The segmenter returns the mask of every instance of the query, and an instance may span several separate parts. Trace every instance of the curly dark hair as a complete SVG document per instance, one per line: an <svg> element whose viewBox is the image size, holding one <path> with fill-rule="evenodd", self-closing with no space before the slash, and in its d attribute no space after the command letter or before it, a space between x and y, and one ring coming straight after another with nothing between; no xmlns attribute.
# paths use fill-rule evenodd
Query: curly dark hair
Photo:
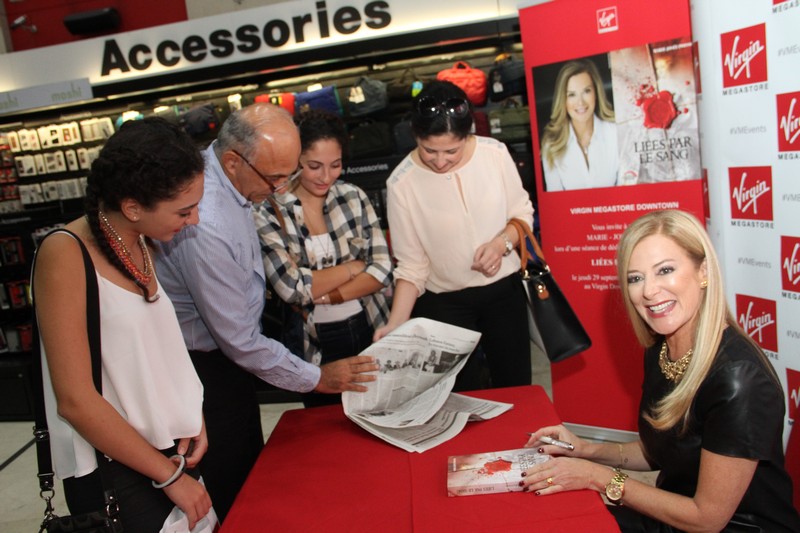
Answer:
<svg viewBox="0 0 800 533"><path fill-rule="evenodd" d="M470 133L473 125L472 106L465 92L459 87L448 81L435 80L427 83L414 100L411 118L412 131L417 138L424 139L430 137L450 133L460 139L466 138ZM453 117L440 113L432 117L426 117L421 114L418 107L420 100L427 97L432 98L439 103L443 103L450 99L463 99L468 103L470 112L463 117Z"/></svg>
<svg viewBox="0 0 800 533"><path fill-rule="evenodd" d="M204 161L198 149L188 135L179 127L161 118L149 117L141 120L125 122L117 132L110 137L93 163L87 181L85 204L86 215L92 233L102 253L118 270L136 282L143 291L145 298L149 300L148 288L142 286L129 273L107 242L101 229L98 214L100 208L106 211L119 211L123 199L132 199L148 209L163 201L173 199L190 184L197 174L203 172Z"/></svg>
<svg viewBox="0 0 800 533"><path fill-rule="evenodd" d="M338 115L322 110L312 109L299 115L294 119L298 127L301 141L301 150L304 152L310 148L315 142L325 139L332 139L338 142L342 150L343 154L347 153L349 137L343 120Z"/></svg>

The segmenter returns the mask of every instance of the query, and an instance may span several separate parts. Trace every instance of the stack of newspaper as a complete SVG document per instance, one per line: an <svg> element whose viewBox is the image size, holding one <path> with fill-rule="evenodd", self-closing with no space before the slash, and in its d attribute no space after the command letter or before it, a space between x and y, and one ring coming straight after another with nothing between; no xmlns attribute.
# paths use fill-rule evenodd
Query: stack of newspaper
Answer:
<svg viewBox="0 0 800 533"><path fill-rule="evenodd" d="M376 357L380 366L376 381L366 384L369 390L364 393L345 392L342 396L345 415L370 433L407 451L423 452L454 437L462 430L468 421L492 419L510 409L512 404L473 398L451 392L457 375L478 343L480 336L478 332L423 318L416 318L410 320L362 352Z"/></svg>

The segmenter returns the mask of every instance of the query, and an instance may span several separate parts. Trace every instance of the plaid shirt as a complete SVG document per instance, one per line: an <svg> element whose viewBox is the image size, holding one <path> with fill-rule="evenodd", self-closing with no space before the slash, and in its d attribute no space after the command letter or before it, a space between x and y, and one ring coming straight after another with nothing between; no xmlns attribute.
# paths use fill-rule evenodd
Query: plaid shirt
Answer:
<svg viewBox="0 0 800 533"><path fill-rule="evenodd" d="M294 194L288 192L275 197L286 225L285 235L271 205L265 201L254 210L254 220L260 241L266 276L283 301L301 306L306 317L304 332L304 358L318 364L321 356L313 320L312 273L318 263L307 228L303 222L302 204ZM392 281L392 264L387 244L374 209L363 190L349 183L338 181L329 190L323 209L328 231L334 245L334 265L357 259L366 262L366 272L384 285L384 290L359 298L370 324L376 329L387 322L389 311L386 292Z"/></svg>

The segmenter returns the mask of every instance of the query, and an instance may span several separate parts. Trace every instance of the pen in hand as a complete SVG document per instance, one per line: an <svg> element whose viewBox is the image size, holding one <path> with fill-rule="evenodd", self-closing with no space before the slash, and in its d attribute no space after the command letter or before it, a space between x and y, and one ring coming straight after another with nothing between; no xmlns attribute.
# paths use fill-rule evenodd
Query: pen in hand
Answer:
<svg viewBox="0 0 800 533"><path fill-rule="evenodd" d="M542 436L538 438L542 443L553 445L572 451L574 450L574 445L568 442L555 439L551 437L547 436ZM529 437L533 435L533 433L528 433Z"/></svg>

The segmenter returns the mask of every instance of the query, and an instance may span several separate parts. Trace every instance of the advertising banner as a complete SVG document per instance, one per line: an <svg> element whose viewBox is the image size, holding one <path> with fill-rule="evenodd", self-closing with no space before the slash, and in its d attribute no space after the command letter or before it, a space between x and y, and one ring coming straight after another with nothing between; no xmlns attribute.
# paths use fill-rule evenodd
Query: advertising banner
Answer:
<svg viewBox="0 0 800 533"><path fill-rule="evenodd" d="M725 269L727 294L738 322L759 344L770 359L783 385L787 402L784 438L788 441L787 460L800 490L800 427L795 423L800 403L800 78L800 42L796 36L800 24L800 0L693 0L692 21L695 39L698 43L703 82L699 98L704 166L708 176L709 208L708 224Z"/></svg>
<svg viewBox="0 0 800 533"><path fill-rule="evenodd" d="M622 304L615 265L616 249L621 233L630 222L649 211L666 208L683 209L704 220L697 104L696 54L692 41L688 0L645 2L633 0L560 0L520 10L520 21L531 108L534 160L538 162L536 175L542 245L555 276L593 340L591 350L552 366L553 399L560 416L567 422L625 430L635 430L643 369L643 348L637 343Z"/></svg>

